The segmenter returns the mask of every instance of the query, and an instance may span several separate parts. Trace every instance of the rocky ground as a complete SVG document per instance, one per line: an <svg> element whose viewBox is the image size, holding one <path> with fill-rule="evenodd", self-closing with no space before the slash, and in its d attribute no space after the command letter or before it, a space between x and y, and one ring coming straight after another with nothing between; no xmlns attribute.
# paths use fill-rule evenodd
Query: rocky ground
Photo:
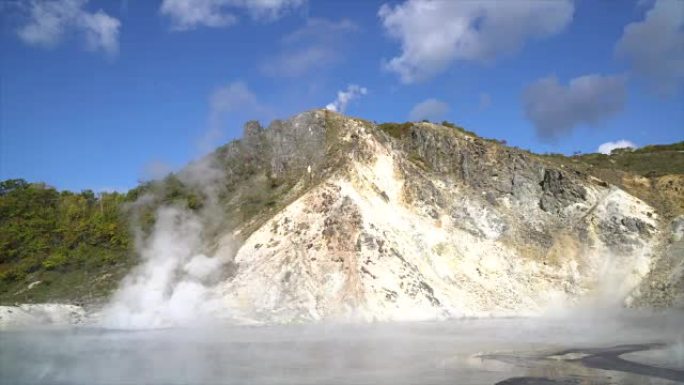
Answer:
<svg viewBox="0 0 684 385"><path fill-rule="evenodd" d="M65 326L66 325L79 325L87 322L88 316L83 307L69 304L23 304L14 306L0 306L0 330L21 327L25 327L51 325Z"/></svg>

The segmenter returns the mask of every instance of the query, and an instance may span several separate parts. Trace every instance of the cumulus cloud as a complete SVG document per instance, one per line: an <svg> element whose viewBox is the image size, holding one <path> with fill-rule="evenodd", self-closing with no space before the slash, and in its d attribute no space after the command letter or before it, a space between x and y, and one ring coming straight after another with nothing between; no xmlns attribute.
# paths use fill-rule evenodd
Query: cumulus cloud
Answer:
<svg viewBox="0 0 684 385"><path fill-rule="evenodd" d="M448 104L442 101L432 98L430 98L419 103L414 106L411 110L409 115L409 119L413 121L418 121L426 119L432 121L436 121L440 119L448 112L449 108Z"/></svg>
<svg viewBox="0 0 684 385"><path fill-rule="evenodd" d="M615 50L617 56L627 59L630 63L634 73L644 77L653 89L662 96L669 96L679 91L684 83L684 2L677 0L658 0L647 13L643 21L628 24L624 29L623 35L616 45Z"/></svg>
<svg viewBox="0 0 684 385"><path fill-rule="evenodd" d="M52 1L40 0L34 0L29 3L27 7L29 14L28 22L18 29L18 36L27 44L51 48L59 44L68 33L80 34L84 38L87 49L94 51L102 51L110 55L118 54L119 44L118 37L121 24L119 20L107 14L102 10L92 13L84 9L89 0L56 0Z"/></svg>
<svg viewBox="0 0 684 385"><path fill-rule="evenodd" d="M331 21L324 19L309 19L305 26L284 37L281 42L283 49L276 57L270 58L262 66L262 70L266 75L276 76L294 77L309 74L314 70L329 67L342 60L342 52L346 44L345 36L358 30L358 26L349 20L344 19L338 22Z"/></svg>
<svg viewBox="0 0 684 385"><path fill-rule="evenodd" d="M636 148L637 146L633 142L626 140L622 139L617 141L607 142L602 144L598 147L597 151L600 153L609 155L613 150L623 148Z"/></svg>
<svg viewBox="0 0 684 385"><path fill-rule="evenodd" d="M246 115L251 118L263 112L264 108L260 105L255 94L251 91L246 83L241 81L236 81L229 84L216 88L211 94L209 100L209 106L208 129L201 137L198 144L201 151L205 152L210 150L223 138L225 121L230 114Z"/></svg>
<svg viewBox="0 0 684 385"><path fill-rule="evenodd" d="M288 11L299 7L306 3L306 0L164 0L160 8L160 12L171 19L173 28L177 30L189 30L200 26L211 27L227 27L237 22L236 12L247 12L254 20L273 20L278 18Z"/></svg>
<svg viewBox="0 0 684 385"><path fill-rule="evenodd" d="M364 95L367 93L367 89L363 87L353 84L352 84L347 87L346 91L338 91L336 100L328 104L325 108L329 110L337 112L344 113L348 105L352 100Z"/></svg>
<svg viewBox="0 0 684 385"><path fill-rule="evenodd" d="M387 69L397 73L403 83L412 83L427 79L447 69L450 64L456 60L483 62L491 62L499 55L512 53L520 49L528 39L546 37L559 33L570 23L573 17L574 7L571 0L546 1L466 1L444 0L408 0L396 6L382 5L378 14L389 36L400 41L402 50L401 55L393 58L384 65Z"/></svg>
<svg viewBox="0 0 684 385"><path fill-rule="evenodd" d="M523 94L523 103L526 116L535 125L538 135L544 140L553 140L569 132L576 126L582 124L595 125L616 114L623 109L626 97L625 80L623 76L604 76L593 74L575 78L570 81L567 86L560 84L555 76L540 79L526 88Z"/></svg>

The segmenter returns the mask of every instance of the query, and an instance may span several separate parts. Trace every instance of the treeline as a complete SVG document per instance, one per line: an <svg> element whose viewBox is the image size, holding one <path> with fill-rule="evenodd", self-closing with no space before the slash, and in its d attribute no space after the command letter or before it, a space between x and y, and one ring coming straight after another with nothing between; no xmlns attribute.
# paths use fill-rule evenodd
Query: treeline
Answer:
<svg viewBox="0 0 684 385"><path fill-rule="evenodd" d="M89 189L79 193L60 191L41 183L29 183L21 179L13 179L0 182L0 297L12 294L30 282L40 282L43 286L53 284L79 284L71 280L55 282L72 272L95 272L106 271L107 267L128 263L130 259L132 239L127 220L122 209L123 205L132 198L120 193L95 193Z"/></svg>
<svg viewBox="0 0 684 385"><path fill-rule="evenodd" d="M633 150L633 152L638 153L642 153L665 152L684 152L684 141L668 144L647 145Z"/></svg>
<svg viewBox="0 0 684 385"><path fill-rule="evenodd" d="M672 174L684 174L684 142L662 145L649 145L635 149L615 149L610 155L600 154L590 154L576 155L573 159L577 160L596 168L625 171L649 177L657 177Z"/></svg>
<svg viewBox="0 0 684 385"><path fill-rule="evenodd" d="M157 208L162 205L174 205L194 210L200 209L204 202L202 194L196 189L182 183L176 175L171 174L162 180L145 182L125 193L95 193L89 189L80 192L60 191L43 183L30 183L22 179L0 180L0 303L52 301L50 300L96 301L106 297L136 262L133 228L147 236L153 227Z"/></svg>

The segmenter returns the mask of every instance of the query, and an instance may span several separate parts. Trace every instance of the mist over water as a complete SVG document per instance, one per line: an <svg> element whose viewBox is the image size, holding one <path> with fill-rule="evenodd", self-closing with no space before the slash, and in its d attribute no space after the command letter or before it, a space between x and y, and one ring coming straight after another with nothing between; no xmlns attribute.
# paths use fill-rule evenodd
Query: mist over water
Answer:
<svg viewBox="0 0 684 385"><path fill-rule="evenodd" d="M114 383L183 384L493 384L511 377L522 376L563 378L572 377L603 384L672 384L668 380L617 371L609 371L587 368L575 363L549 359L538 361L529 358L537 354L547 354L574 347L607 347L617 345L659 342L674 343L666 350L667 360L659 359L657 351L638 358L645 362L666 363L672 367L684 368L682 358L682 313L647 314L630 312L606 317L595 314L591 319L567 317L527 319L475 319L414 323L341 324L328 323L303 325L253 326L220 325L198 328L177 328L137 331L129 331L86 328L5 332L0 334L0 373L13 384L110 384ZM493 354L512 354L515 360L488 358Z"/></svg>

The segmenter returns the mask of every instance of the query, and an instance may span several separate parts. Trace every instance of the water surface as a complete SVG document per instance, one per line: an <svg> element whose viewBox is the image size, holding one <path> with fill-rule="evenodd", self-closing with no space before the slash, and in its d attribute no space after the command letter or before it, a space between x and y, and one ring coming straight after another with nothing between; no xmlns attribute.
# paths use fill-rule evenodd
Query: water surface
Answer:
<svg viewBox="0 0 684 385"><path fill-rule="evenodd" d="M415 323L337 324L266 326L205 325L201 327L154 330L110 330L92 327L31 329L0 332L0 384L355 384L670 384L684 382L684 318L680 312L656 315L633 314L610 317L535 319L478 319ZM614 355L647 370L628 370L613 363L592 366L592 354L600 355L625 345L636 347L623 355Z"/></svg>

